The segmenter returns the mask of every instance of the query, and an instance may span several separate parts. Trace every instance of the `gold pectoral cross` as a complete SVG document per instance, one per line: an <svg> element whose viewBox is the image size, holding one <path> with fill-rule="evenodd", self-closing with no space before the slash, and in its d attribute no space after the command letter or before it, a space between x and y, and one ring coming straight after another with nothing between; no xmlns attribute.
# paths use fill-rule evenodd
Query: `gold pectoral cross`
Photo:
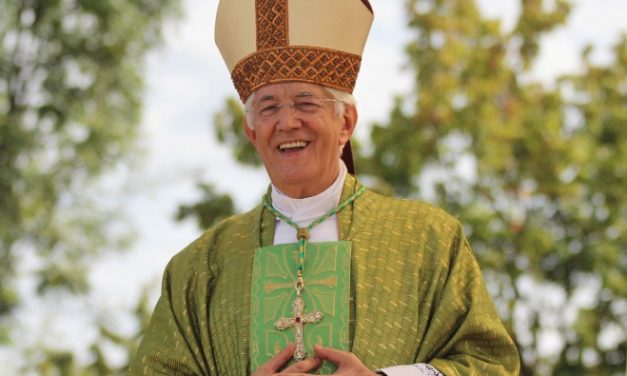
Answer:
<svg viewBox="0 0 627 376"><path fill-rule="evenodd" d="M275 327L280 330L284 330L293 327L295 328L295 340L296 348L293 355L294 359L299 361L305 359L306 353L303 334L304 328L304 324L309 323L318 323L323 317L322 312L316 311L304 315L304 308L305 304L303 299L298 295L293 302L292 306L294 314L294 318L288 318L284 317L279 319L275 324Z"/></svg>
<svg viewBox="0 0 627 376"><path fill-rule="evenodd" d="M318 311L306 314L304 312L305 303L301 296L301 289L304 288L302 278L299 273L298 281L296 285L296 289L297 295L295 299L292 303L292 307L294 314L294 318L281 317L275 324L276 329L283 330L293 327L295 328L295 342L296 348L293 355L293 358L298 361L305 359L306 353L304 342L304 324L309 323L318 323L323 317L323 313Z"/></svg>

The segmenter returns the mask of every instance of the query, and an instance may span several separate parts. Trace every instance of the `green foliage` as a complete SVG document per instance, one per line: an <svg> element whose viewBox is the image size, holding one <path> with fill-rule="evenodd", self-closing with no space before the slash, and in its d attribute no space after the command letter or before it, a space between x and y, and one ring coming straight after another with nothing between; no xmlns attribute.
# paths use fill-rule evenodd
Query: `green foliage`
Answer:
<svg viewBox="0 0 627 376"><path fill-rule="evenodd" d="M226 99L224 109L215 114L214 119L214 124L215 134L218 141L230 147L235 158L240 164L256 167L261 166L262 162L257 154L253 145L249 142L244 133L244 126L245 113L240 101L232 97Z"/></svg>
<svg viewBox="0 0 627 376"><path fill-rule="evenodd" d="M244 122L246 114L241 103L238 99L232 97L225 99L224 108L215 114L213 120L213 127L217 140L230 148L236 161L243 165L257 168L263 164L254 147L246 137L243 130L245 126ZM201 229L206 229L235 213L235 208L232 198L227 194L221 194L216 192L213 184L199 183L198 187L201 192L202 196L198 202L187 205L179 205L175 219L180 221L190 217L194 218Z"/></svg>
<svg viewBox="0 0 627 376"><path fill-rule="evenodd" d="M192 216L197 222L202 230L210 227L214 224L234 214L234 205L230 196L226 194L218 194L212 185L202 183L197 185L201 191L203 196L199 202L191 205L180 205L175 219L179 221Z"/></svg>
<svg viewBox="0 0 627 376"><path fill-rule="evenodd" d="M126 374L128 365L138 346L142 335L149 323L153 308L148 299L148 290L144 291L132 314L137 328L132 335L122 334L114 330L107 324L108 320L103 318L98 325L99 336L89 347L90 362L86 365L80 363L72 352L46 348L37 348L30 351L28 364L21 372L28 374L35 372L39 375L46 376L50 375L75 376L120 375ZM116 347L123 350L128 355L127 360L120 365L111 365L107 358L105 349L107 345Z"/></svg>
<svg viewBox="0 0 627 376"><path fill-rule="evenodd" d="M129 155L136 139L141 108L142 79L140 75L145 53L161 40L160 25L176 9L177 1L84 1L57 0L53 1L5 1L0 12L0 199L0 315L8 314L20 299L13 291L17 250L33 249L45 262L40 273L39 291L61 287L77 292L87 290L84 258L96 256L111 236L107 231L107 213L100 211L88 188L95 178Z"/></svg>
<svg viewBox="0 0 627 376"><path fill-rule="evenodd" d="M520 57L523 63L524 68L529 68L539 51L541 34L549 32L557 25L563 24L566 20L570 12L571 4L565 0L558 0L554 2L552 11L546 11L545 8L552 5L542 0L525 0L521 2L521 12L517 26L514 32L516 36L520 38Z"/></svg>
<svg viewBox="0 0 627 376"><path fill-rule="evenodd" d="M498 22L482 18L473 2L453 0L431 1L407 1L411 29L415 31L415 39L406 47L412 68L416 73L415 102L397 100L387 124L374 126L371 134L374 151L365 166L367 174L390 183L398 195L420 195L420 176L437 171L446 171L446 178L436 180L436 198L439 205L460 216L507 324L517 336L525 365L525 374L558 374L578 370L575 374L618 374L625 369L624 343L627 338L627 287L625 242L627 235L625 145L627 141L626 40L616 44L614 64L606 67L593 66L584 55L585 72L561 78L554 90L523 76L533 65L542 35L566 21L570 5L559 1L551 11L543 1L523 1L518 23L511 35L501 32ZM558 354L541 353L540 336L551 331L563 344ZM583 305L576 297L583 292L593 295L592 301ZM546 290L547 298L538 297L537 291ZM552 294L560 303L550 302Z"/></svg>
<svg viewBox="0 0 627 376"><path fill-rule="evenodd" d="M3 326L13 309L21 303L15 287L17 279L25 276L17 268L25 254L38 265L36 289L41 295L51 289L60 292L83 293L88 291L87 267L105 248L119 248L128 243L129 235L113 226L117 213L103 206L93 189L99 176L134 157L140 117L143 82L141 75L146 53L161 42L161 27L165 19L178 13L178 0L110 0L47 0L11 1L1 2L0 21L0 344L10 341L10 329ZM53 372L42 362L41 374L75 374L73 355L51 351L44 358L55 365Z"/></svg>

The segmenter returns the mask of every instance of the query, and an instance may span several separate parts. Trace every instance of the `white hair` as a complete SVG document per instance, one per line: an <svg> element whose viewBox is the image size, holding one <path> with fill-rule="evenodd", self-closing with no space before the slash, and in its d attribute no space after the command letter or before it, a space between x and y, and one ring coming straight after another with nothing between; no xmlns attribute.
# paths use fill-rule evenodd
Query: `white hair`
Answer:
<svg viewBox="0 0 627 376"><path fill-rule="evenodd" d="M355 97L351 94L337 89L320 86L322 89L332 96L332 98L336 100L335 105L335 112L337 117L341 117L344 116L346 110L346 106L356 106L356 101ZM253 92L248 98L244 104L246 115L247 124L250 129L253 129L253 116L252 105L256 96L256 92Z"/></svg>

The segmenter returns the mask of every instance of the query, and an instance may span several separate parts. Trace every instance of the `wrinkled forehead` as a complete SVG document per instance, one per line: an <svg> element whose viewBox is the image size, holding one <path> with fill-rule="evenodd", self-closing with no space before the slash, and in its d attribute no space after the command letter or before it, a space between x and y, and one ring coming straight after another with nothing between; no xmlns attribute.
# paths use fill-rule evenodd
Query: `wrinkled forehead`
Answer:
<svg viewBox="0 0 627 376"><path fill-rule="evenodd" d="M254 92L254 102L258 103L263 100L275 99L276 100L289 99L297 97L304 97L311 96L324 98L330 96L323 86L304 82L284 82L282 83L270 84L259 89Z"/></svg>

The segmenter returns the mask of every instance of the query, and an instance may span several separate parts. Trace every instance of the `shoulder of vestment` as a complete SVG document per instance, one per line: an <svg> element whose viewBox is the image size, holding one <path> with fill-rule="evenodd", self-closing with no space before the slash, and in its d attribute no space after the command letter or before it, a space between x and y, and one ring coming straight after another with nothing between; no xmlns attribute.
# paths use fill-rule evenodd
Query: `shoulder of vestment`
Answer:
<svg viewBox="0 0 627 376"><path fill-rule="evenodd" d="M444 210L431 204L421 201L399 198L387 197L371 191L366 190L361 204L356 214L356 221L382 224L389 223L395 225L394 227L401 230L404 228L408 231L419 231L436 232L441 235L459 236L462 231L460 223L458 219Z"/></svg>

